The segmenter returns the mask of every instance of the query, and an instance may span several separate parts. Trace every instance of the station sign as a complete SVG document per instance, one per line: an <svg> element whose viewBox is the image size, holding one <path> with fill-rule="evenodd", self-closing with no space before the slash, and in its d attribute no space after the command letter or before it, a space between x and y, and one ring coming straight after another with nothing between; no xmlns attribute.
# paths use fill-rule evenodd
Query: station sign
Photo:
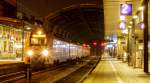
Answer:
<svg viewBox="0 0 150 83"><path fill-rule="evenodd" d="M132 15L132 4L120 4L120 15L128 15L126 16Z"/></svg>
<svg viewBox="0 0 150 83"><path fill-rule="evenodd" d="M120 29L124 30L125 28L126 30L126 26L125 22L121 22L120 25Z"/></svg>

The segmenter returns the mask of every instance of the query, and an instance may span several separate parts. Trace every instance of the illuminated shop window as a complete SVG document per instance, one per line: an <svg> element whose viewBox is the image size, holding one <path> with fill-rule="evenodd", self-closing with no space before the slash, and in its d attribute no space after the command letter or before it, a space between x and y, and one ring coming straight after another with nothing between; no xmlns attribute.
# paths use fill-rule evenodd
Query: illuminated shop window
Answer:
<svg viewBox="0 0 150 83"><path fill-rule="evenodd" d="M22 56L22 46L23 48L22 43L22 31L21 29L17 29L14 27L0 24L0 60L12 59L13 60L19 60L17 59L21 60Z"/></svg>

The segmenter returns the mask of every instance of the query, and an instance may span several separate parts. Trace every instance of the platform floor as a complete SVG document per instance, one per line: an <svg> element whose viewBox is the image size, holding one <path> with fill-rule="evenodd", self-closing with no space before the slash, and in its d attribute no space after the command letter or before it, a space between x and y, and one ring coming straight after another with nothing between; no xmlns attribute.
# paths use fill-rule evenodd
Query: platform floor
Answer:
<svg viewBox="0 0 150 83"><path fill-rule="evenodd" d="M130 67L126 64L128 63L123 63L123 62L116 59L112 58L106 53L104 53L102 57L102 59L97 66L89 76L85 79L83 83L150 83L150 75L144 73L142 69Z"/></svg>

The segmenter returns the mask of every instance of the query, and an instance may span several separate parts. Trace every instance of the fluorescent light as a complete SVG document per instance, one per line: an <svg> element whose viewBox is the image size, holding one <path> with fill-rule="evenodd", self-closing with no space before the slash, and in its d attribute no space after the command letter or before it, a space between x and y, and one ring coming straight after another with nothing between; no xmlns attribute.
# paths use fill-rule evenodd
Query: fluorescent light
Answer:
<svg viewBox="0 0 150 83"><path fill-rule="evenodd" d="M132 26L128 26L128 28L132 28Z"/></svg>
<svg viewBox="0 0 150 83"><path fill-rule="evenodd" d="M143 29L144 29L145 25L143 22L141 23L140 24L140 28Z"/></svg>
<svg viewBox="0 0 150 83"><path fill-rule="evenodd" d="M125 20L125 16L121 15L120 18L120 20Z"/></svg>
<svg viewBox="0 0 150 83"><path fill-rule="evenodd" d="M46 35L32 35L32 37L46 37Z"/></svg>
<svg viewBox="0 0 150 83"><path fill-rule="evenodd" d="M42 31L38 31L37 34L40 35L42 34Z"/></svg>
<svg viewBox="0 0 150 83"><path fill-rule="evenodd" d="M28 30L31 30L31 28L29 27L25 28Z"/></svg>
<svg viewBox="0 0 150 83"><path fill-rule="evenodd" d="M128 23L133 24L133 22L131 21Z"/></svg>
<svg viewBox="0 0 150 83"><path fill-rule="evenodd" d="M138 8L139 11L143 11L144 9L144 7L142 6Z"/></svg>
<svg viewBox="0 0 150 83"><path fill-rule="evenodd" d="M128 34L128 29L126 29L121 31L123 32L121 33Z"/></svg>
<svg viewBox="0 0 150 83"><path fill-rule="evenodd" d="M136 15L132 17L135 19L137 19L139 17Z"/></svg>

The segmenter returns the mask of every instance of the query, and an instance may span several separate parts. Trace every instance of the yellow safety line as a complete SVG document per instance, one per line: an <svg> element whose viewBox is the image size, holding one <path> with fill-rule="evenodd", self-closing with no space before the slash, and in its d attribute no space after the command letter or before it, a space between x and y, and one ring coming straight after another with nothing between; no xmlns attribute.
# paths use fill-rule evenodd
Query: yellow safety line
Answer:
<svg viewBox="0 0 150 83"><path fill-rule="evenodd" d="M112 63L112 61L109 61L115 74L116 78L118 81L118 83L123 83L123 82L119 75L117 74L117 70L116 69Z"/></svg>

